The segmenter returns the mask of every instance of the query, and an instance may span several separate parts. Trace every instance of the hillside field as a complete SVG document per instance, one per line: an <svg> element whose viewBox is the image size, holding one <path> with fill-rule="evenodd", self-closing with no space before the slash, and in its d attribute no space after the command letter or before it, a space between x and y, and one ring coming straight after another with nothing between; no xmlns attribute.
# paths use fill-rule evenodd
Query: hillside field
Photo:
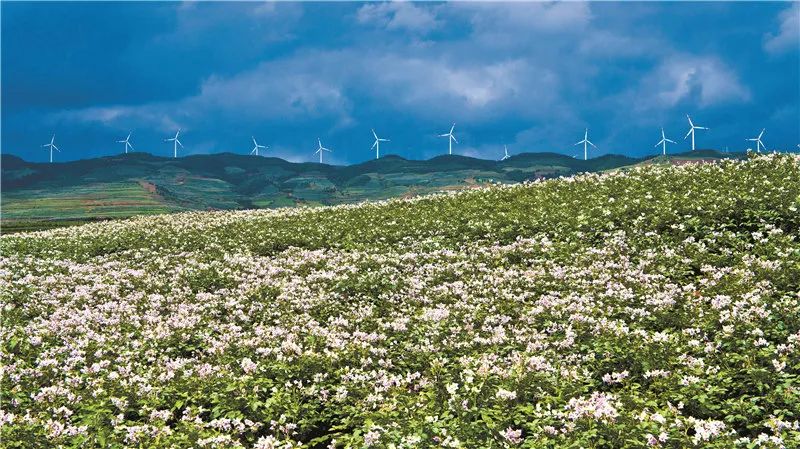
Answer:
<svg viewBox="0 0 800 449"><path fill-rule="evenodd" d="M475 189L352 205L152 215L0 237L1 354L0 439L5 448L64 447L99 448L696 448L793 448L800 437L800 156L774 155L687 165L644 164L625 170L508 185L487 183Z"/></svg>
<svg viewBox="0 0 800 449"><path fill-rule="evenodd" d="M444 191L476 188L497 182L507 183L616 169L640 163L694 161L700 159L741 158L742 154L728 154L705 150L671 156L668 160L607 155L585 161L554 153L521 153L501 162L453 155L424 160L409 160L391 155L354 165L340 166L312 163L292 163L279 158L250 156L228 153L190 156L175 159L135 153L53 164L28 162L11 155L0 155L2 199L0 229L3 233L38 230L116 218L195 210L271 209L292 206L315 206L349 204L372 200L417 196Z"/></svg>

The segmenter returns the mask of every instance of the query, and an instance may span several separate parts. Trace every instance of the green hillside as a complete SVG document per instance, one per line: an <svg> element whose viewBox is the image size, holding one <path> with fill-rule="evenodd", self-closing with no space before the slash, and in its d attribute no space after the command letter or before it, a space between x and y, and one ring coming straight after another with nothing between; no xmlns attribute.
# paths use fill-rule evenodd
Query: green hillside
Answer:
<svg viewBox="0 0 800 449"><path fill-rule="evenodd" d="M9 448L302 449L345 448L394 449L484 449L797 448L800 428L800 156L770 155L747 160L700 164L649 164L619 171L355 205L167 214L0 237L2 305L0 401L0 438Z"/></svg>
<svg viewBox="0 0 800 449"><path fill-rule="evenodd" d="M2 222L5 231L43 228L74 222L192 210L220 210L332 205L417 195L440 191L472 188L493 182L506 183L620 168L641 163L645 160L615 155L608 155L585 161L554 153L523 153L500 162L453 155L436 157L425 161L409 160L393 155L350 166L335 166L313 163L292 163L278 158L246 156L228 153L192 156L176 159L157 157L142 152L109 157L52 164L27 162L10 155L2 155ZM716 152L702 152L704 158L717 159L725 156ZM674 156L678 158L698 157L693 154Z"/></svg>

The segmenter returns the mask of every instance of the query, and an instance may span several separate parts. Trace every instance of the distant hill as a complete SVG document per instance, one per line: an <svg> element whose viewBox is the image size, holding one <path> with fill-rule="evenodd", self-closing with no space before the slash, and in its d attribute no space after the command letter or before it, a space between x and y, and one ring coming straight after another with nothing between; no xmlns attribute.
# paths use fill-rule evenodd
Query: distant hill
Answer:
<svg viewBox="0 0 800 449"><path fill-rule="evenodd" d="M681 163L687 161L743 156L707 150L697 151L663 158L633 158L616 155L607 155L585 161L555 153L522 153L502 161L493 161L455 155L438 156L429 160L410 160L393 155L350 166L337 166L314 163L293 163L279 158L250 156L228 153L190 156L175 159L137 153L60 163L31 163L12 155L2 155L2 220L6 230L33 221L102 219L187 210L270 208L303 205L329 205L416 195L445 190L469 188L492 182L511 183L534 179L622 168L643 163Z"/></svg>

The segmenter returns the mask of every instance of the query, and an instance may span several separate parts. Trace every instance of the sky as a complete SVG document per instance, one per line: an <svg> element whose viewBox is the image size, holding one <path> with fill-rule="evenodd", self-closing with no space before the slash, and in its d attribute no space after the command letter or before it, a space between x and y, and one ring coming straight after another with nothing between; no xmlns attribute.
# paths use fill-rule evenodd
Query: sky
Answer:
<svg viewBox="0 0 800 449"><path fill-rule="evenodd" d="M437 2L221 3L175 2L51 3L3 2L0 61L2 117L1 151L33 161L46 161L49 153L41 146L56 134L56 162L122 153L120 141L130 132L135 150L171 157L172 145L164 140L181 128L182 155L222 152L250 153L253 137L268 147L267 154L293 161L314 161L318 137L331 152L325 162L348 165L374 158L372 127L385 141L381 153L423 160L447 152L447 138L436 137L456 122L454 154L498 160L507 144L510 153L550 151L577 156L585 127L596 146L589 156L611 153L638 156L655 153L661 127L675 142L667 151L688 151L686 114L710 130L697 132L697 147L741 151L753 145L747 140L766 128L763 140L769 149L797 149L800 142L800 2L626 2L513 3Z"/></svg>

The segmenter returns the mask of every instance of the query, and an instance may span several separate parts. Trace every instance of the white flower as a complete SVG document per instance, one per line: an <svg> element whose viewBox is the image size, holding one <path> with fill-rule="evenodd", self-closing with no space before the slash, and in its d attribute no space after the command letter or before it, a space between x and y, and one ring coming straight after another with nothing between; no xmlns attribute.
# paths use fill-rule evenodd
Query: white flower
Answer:
<svg viewBox="0 0 800 449"><path fill-rule="evenodd" d="M501 388L496 392L496 396L498 399L509 400L509 401L514 400L517 398L517 393L513 391L506 390L502 388Z"/></svg>
<svg viewBox="0 0 800 449"><path fill-rule="evenodd" d="M258 367L258 365L249 358L246 357L241 360L240 365L243 370L246 374L250 374L256 371Z"/></svg>
<svg viewBox="0 0 800 449"><path fill-rule="evenodd" d="M614 421L619 414L617 408L615 396L610 394L595 392L590 397L574 398L570 399L566 407L570 412L568 416L570 420L574 421L587 417L602 421Z"/></svg>
<svg viewBox="0 0 800 449"><path fill-rule="evenodd" d="M694 444L707 441L720 434L721 431L725 429L725 425L723 422L714 420L705 421L701 420L693 419L695 435L693 437Z"/></svg>
<svg viewBox="0 0 800 449"><path fill-rule="evenodd" d="M277 449L281 443L274 437L270 435L269 436L261 437L256 443L252 449Z"/></svg>
<svg viewBox="0 0 800 449"><path fill-rule="evenodd" d="M786 363L778 360L773 359L772 362L773 367L774 367L777 372L782 372L785 367L786 367Z"/></svg>
<svg viewBox="0 0 800 449"><path fill-rule="evenodd" d="M364 444L366 447L370 447L379 442L381 435L377 428L373 428L368 432L364 435Z"/></svg>
<svg viewBox="0 0 800 449"><path fill-rule="evenodd" d="M446 390L451 396L456 394L457 390L458 390L459 384L457 383L451 383L446 386Z"/></svg>

